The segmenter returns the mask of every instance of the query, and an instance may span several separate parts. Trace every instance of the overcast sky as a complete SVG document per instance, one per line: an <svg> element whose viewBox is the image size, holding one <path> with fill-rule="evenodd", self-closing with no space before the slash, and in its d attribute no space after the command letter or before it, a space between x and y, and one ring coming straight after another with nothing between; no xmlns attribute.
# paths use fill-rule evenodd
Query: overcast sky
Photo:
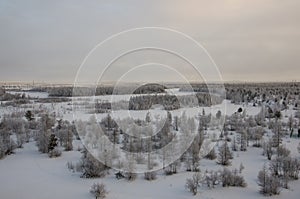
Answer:
<svg viewBox="0 0 300 199"><path fill-rule="evenodd" d="M285 81L300 80L300 0L294 0L225 0L221 1L215 0L210 1L192 0L185 1L181 0L100 0L96 1L70 0L0 0L0 81L32 81L41 82L72 83L81 63L89 51L97 44L113 34L132 28L150 26L168 27L188 34L204 46L218 66L225 81Z"/></svg>

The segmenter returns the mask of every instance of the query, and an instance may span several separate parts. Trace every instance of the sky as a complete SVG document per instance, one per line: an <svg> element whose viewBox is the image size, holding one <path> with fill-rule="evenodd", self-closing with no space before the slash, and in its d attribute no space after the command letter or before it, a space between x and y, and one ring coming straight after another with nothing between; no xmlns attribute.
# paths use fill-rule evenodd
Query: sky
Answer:
<svg viewBox="0 0 300 199"><path fill-rule="evenodd" d="M217 66L223 80L231 82L240 81L254 82L271 81L300 81L300 21L300 0L253 0L249 1L241 0L206 1L198 0L150 0L92 0L88 1L76 0L0 0L0 82L13 81L28 82L73 83L79 68L90 51L98 44L112 35L130 29L142 27L162 27L176 30L188 35L198 42L209 54ZM128 60L133 67L143 63L139 60L152 61L153 52L147 53L143 52L120 60L110 69L110 74L122 71L127 74L124 65L128 64ZM152 79L176 81L178 77L169 75L165 69L161 74L156 66L149 64L144 71L136 70L133 76L142 79ZM176 66L187 79L196 80L200 77L193 77L194 72L185 64L178 61ZM119 43L107 48L124 49L127 43ZM162 53L159 59L154 58L155 62L173 58ZM107 74L104 79L118 80L124 76L113 77L114 75ZM100 59L105 59L105 53L96 55ZM176 47L186 45L175 40ZM99 63L97 71L103 70L104 66ZM166 62L172 67L175 60Z"/></svg>

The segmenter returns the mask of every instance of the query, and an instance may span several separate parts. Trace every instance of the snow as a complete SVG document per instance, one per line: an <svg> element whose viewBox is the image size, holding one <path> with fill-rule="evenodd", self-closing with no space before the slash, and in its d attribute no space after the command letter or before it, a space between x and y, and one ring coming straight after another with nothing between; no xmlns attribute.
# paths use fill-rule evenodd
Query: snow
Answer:
<svg viewBox="0 0 300 199"><path fill-rule="evenodd" d="M66 163L70 161L77 162L81 155L79 151L63 152L62 156L58 158L50 159L47 155L39 153L33 141L24 145L24 148L16 150L16 154L8 156L4 159L0 161L0 194L1 198L10 199L15 199L19 198L26 199L36 199L40 198L47 199L59 198L70 199L89 199L93 198L89 193L90 186L95 182L103 182L106 186L109 192L107 199L114 199L119 198L128 199L137 198L150 199L154 198L171 199L182 199L201 198L210 199L229 198L236 199L241 198L245 199L260 198L266 198L258 193L259 188L256 182L257 175L266 160L261 154L261 149L253 148L248 148L248 152L241 152L235 153L235 157L232 163L232 168L239 168L241 161L245 167L243 174L248 185L246 188L224 188L218 187L214 189L201 189L196 198L184 188L186 178L192 177L193 173L189 172L181 172L172 176L158 175L158 179L153 181L147 181L143 179L143 175L139 175L135 181L129 182L123 179L117 181L112 170L106 177L97 179L84 179L80 178L78 173L72 173L66 168ZM295 199L299 198L300 190L300 181L295 181L290 184L291 190L283 190L279 196L274 196L278 199ZM202 171L214 169L215 170L222 168L214 162L216 161L204 160L200 161ZM298 140L293 140L292 145L296 144Z"/></svg>
<svg viewBox="0 0 300 199"><path fill-rule="evenodd" d="M203 107L201 106L197 107L181 108L177 110L170 111L173 116L181 116L184 112L190 117L194 117L202 113L203 108L205 112L207 114L217 115L216 114L220 109L222 113L222 114L231 115L235 112L241 107L246 110L246 113L253 116L258 114L259 113L261 109L260 107L246 106L233 104L228 100L223 100L222 104L215 105L211 107ZM130 111L126 110L114 110L112 113L112 118L117 119L123 119L127 117L130 117L136 119L143 119L145 118L147 113L150 111L151 115L164 116L166 115L166 111L161 109L162 108L155 108L157 109L143 110ZM89 114L81 112L75 112L76 119L87 120L89 119L92 114ZM74 113L72 112L63 115L64 119L69 120L73 120ZM96 114L96 115L99 121L100 120L106 116L106 114Z"/></svg>
<svg viewBox="0 0 300 199"><path fill-rule="evenodd" d="M154 198L173 199L186 199L195 198L214 199L229 198L236 199L241 198L245 199L260 198L266 198L258 193L257 176L259 171L267 160L267 158L261 155L263 149L259 148L248 147L248 151L244 152L234 152L234 158L229 169L238 168L242 162L245 167L243 174L248 185L246 188L224 188L218 187L214 189L201 188L197 196L194 196L185 189L186 178L189 178L194 174L182 171L177 174L170 176L166 176L160 172L157 179L153 181L145 181L141 173L135 181L129 182L123 179L118 181L114 176L114 171L110 171L110 174L103 178L93 179L84 179L80 178L80 174L69 172L66 165L68 161L75 163L80 159L81 153L75 150L82 144L75 142L74 151L68 152L63 152L62 156L57 158L51 159L46 155L38 152L35 142L31 142L24 145L23 149L17 149L15 154L7 156L0 161L0 199L37 199L41 198L46 199L60 198L67 199L86 199L93 198L89 192L91 185L95 182L103 182L109 192L107 199L114 199L118 198L127 199L137 198L150 199ZM180 115L185 111L189 117L198 115L204 109L206 113L216 114L218 110L224 110L226 106L226 115L231 115L241 107L246 110L246 115L255 115L259 113L261 107L255 107L248 105L236 105L225 99L222 104L211 107L199 107L187 108L171 111L173 116ZM73 117L72 107L70 103L44 104L38 103L31 105L38 110L41 106L51 111L55 111L59 117L72 121ZM290 190L283 190L279 196L273 196L277 199L298 199L300 194L300 181L292 181L290 184ZM299 154L297 150L299 139L285 137L282 143L291 150L291 155L299 158ZM223 169L214 161L204 159L200 161L200 167L202 171ZM128 110L119 110L113 112L112 117L121 119L129 115ZM144 119L148 111L130 111L130 116L134 118ZM16 111L16 108L10 107L0 107L0 115ZM77 115L81 120L88 120L92 114L82 112ZM154 109L150 110L152 115L161 115L166 113L158 107ZM294 112L291 109L283 113L285 122L288 116ZM125 95L121 96L114 96L119 100L128 100L130 96ZM110 96L97 96L98 99L105 100L109 100ZM36 93L35 97L48 97L40 93ZM104 118L105 114L97 114L98 119Z"/></svg>

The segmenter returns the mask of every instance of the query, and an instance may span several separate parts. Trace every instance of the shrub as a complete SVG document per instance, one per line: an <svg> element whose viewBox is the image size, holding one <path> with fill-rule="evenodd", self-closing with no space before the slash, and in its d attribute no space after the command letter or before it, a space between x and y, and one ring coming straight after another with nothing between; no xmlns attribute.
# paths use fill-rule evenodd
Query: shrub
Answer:
<svg viewBox="0 0 300 199"><path fill-rule="evenodd" d="M192 193L194 194L192 195L196 195L198 191L198 186L200 186L202 179L202 175L198 172L196 173L191 177L193 178L188 178L186 181L186 185L185 185L188 190Z"/></svg>
<svg viewBox="0 0 300 199"><path fill-rule="evenodd" d="M97 199L104 199L108 193L106 189L104 184L102 183L95 183L91 186L90 193Z"/></svg>
<svg viewBox="0 0 300 199"><path fill-rule="evenodd" d="M204 157L210 160L214 160L218 157L217 156L214 148Z"/></svg>
<svg viewBox="0 0 300 199"><path fill-rule="evenodd" d="M152 171L153 172L147 172L144 174L144 178L149 181L154 180L155 180L157 176L156 177L156 172Z"/></svg>
<svg viewBox="0 0 300 199"><path fill-rule="evenodd" d="M55 158L61 156L62 152L57 148L55 148L48 153L48 154L50 158Z"/></svg>

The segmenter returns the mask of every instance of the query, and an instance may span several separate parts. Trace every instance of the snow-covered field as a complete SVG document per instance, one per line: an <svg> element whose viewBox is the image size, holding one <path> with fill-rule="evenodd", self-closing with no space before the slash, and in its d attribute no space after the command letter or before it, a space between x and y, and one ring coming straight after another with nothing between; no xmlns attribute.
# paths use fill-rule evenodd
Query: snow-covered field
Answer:
<svg viewBox="0 0 300 199"><path fill-rule="evenodd" d="M245 166L243 173L247 186L246 188L228 188L218 187L214 189L209 189L204 187L200 188L199 193L194 197L185 187L186 179L191 177L194 173L185 171L182 168L179 173L171 176L167 176L161 171L158 172L157 180L151 181L146 181L143 174L139 174L135 181L129 182L125 179L117 180L114 175L116 171L110 170L110 173L103 178L88 179L80 178L80 174L69 171L66 166L67 162L78 162L82 154L76 150L82 144L78 141L74 141L74 150L69 152L63 152L61 157L55 158L49 158L47 154L41 154L38 150L34 141L30 141L21 148L16 150L15 154L7 156L0 161L0 199L15 199L19 198L26 199L51 199L55 198L68 199L88 199L93 197L89 192L91 185L95 182L103 182L109 192L106 198L115 199L119 198L126 199L138 198L149 199L159 198L164 199L184 199L197 198L214 199L229 198L236 199L241 198L245 199L260 198L266 198L259 193L259 187L257 183L257 176L259 171L267 161L266 157L262 155L262 148L248 147L248 150L244 152L239 151L234 153L234 158L229 169L237 168L238 169L241 163ZM210 107L201 107L183 108L178 110L170 111L173 116L179 116L184 112L190 117L195 117L204 110L205 112L214 115L220 110L226 110L225 114L229 116L235 113L241 107L245 110L247 115L252 116L256 115L261 111L261 107L254 107L250 105L236 105L225 99L222 104L217 105ZM30 107L36 109L42 108L51 112L55 112L58 117L66 120L73 121L72 102L62 102L64 103L31 104ZM274 197L278 199L298 199L300 195L300 181L291 181L289 190L283 189L280 195ZM148 111L137 111L117 110L112 113L113 119L122 119L129 116L135 119L144 119ZM300 139L286 137L283 140L283 145L290 149L292 156L300 158L297 148ZM200 168L202 172L209 170L217 170L223 168L213 160L201 159L200 164ZM10 107L0 107L1 115L16 111L16 108ZM83 112L75 117L86 121L93 115ZM32 97L47 98L48 96L43 93L25 93ZM287 121L287 116L295 112L292 110L288 110L283 113L283 120ZM159 109L154 109L150 111L152 115L161 115L163 110ZM121 100L129 100L128 96L113 96ZM97 99L104 100L109 100L110 96L98 96ZM106 114L97 114L99 121L106 116Z"/></svg>
<svg viewBox="0 0 300 199"><path fill-rule="evenodd" d="M37 199L41 198L46 199L60 198L65 199L89 199L93 198L89 193L90 186L95 182L102 182L106 185L109 192L107 198L112 199L116 199L121 198L126 199L139 198L152 199L156 198L167 199L183 199L200 198L211 199L232 198L237 199L242 198L246 199L261 198L266 198L258 193L257 174L267 159L261 155L261 149L251 148L246 152L241 152L235 153L232 167L238 168L241 162L245 165L244 176L248 186L245 188L220 188L200 190L200 193L194 197L184 187L186 178L191 177L193 173L184 172L171 176L167 176L160 174L156 180L150 182L143 179L143 175L140 175L134 182L129 182L123 179L119 180L116 179L112 170L109 175L104 178L94 179L81 179L78 174L68 171L66 165L67 161L78 161L81 155L79 151L64 152L61 157L50 159L47 155L39 153L33 141L32 143L25 144L23 149L18 149L14 155L11 155L0 161L0 194L2 199L15 199L19 198L26 199ZM276 196L277 199L298 199L300 194L300 181L291 182L291 190L283 190L279 196ZM215 161L201 160L200 165L202 171L219 168ZM293 150L298 143L298 140L285 139L285 143Z"/></svg>

